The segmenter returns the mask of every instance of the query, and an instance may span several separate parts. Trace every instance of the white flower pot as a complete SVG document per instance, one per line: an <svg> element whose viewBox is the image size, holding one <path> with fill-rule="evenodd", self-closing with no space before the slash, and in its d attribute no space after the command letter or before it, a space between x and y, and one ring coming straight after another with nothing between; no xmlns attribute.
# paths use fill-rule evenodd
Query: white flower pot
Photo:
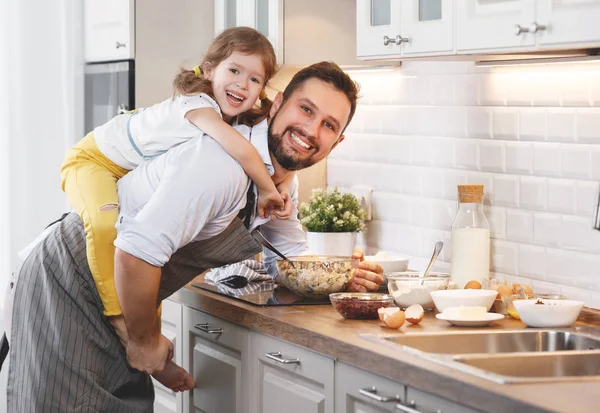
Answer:
<svg viewBox="0 0 600 413"><path fill-rule="evenodd" d="M307 232L307 239L309 251L313 254L318 255L351 256L355 246L356 240L356 232Z"/></svg>

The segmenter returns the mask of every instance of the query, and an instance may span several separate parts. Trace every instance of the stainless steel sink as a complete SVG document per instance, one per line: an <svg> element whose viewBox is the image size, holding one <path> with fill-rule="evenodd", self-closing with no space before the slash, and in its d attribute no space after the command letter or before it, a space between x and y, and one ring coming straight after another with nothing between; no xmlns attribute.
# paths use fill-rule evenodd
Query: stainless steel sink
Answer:
<svg viewBox="0 0 600 413"><path fill-rule="evenodd" d="M445 354L469 354L484 353L488 354L524 352L549 352L575 350L600 350L600 339L577 333L562 331L535 331L521 330L519 331L506 331L451 333L410 334L382 338L384 341L398 345L412 348L423 352Z"/></svg>
<svg viewBox="0 0 600 413"><path fill-rule="evenodd" d="M454 361L494 374L507 377L513 381L521 381L526 378L536 381L543 381L543 379L566 378L596 377L600 380L600 352L587 353L577 352L578 353L540 354L522 354L487 356L480 355L474 356L463 356L453 357Z"/></svg>
<svg viewBox="0 0 600 413"><path fill-rule="evenodd" d="M416 354L420 357L499 383L555 382L560 381L600 381L600 329L587 327L565 330L542 330L488 331L484 330L434 333L414 333L389 335L373 334L359 335L365 339L382 344L396 351L405 351Z"/></svg>

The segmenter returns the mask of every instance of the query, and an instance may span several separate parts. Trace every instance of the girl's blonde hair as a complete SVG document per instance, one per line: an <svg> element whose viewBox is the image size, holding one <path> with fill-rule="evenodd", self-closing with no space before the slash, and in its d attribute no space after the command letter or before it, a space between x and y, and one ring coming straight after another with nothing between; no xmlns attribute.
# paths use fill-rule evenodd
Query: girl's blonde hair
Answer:
<svg viewBox="0 0 600 413"><path fill-rule="evenodd" d="M202 69L207 63L215 67L230 56L234 51L244 54L259 55L262 59L265 72L265 86L270 79L278 70L276 57L273 47L266 37L254 29L247 27L236 27L225 30L217 36L210 46L199 67ZM202 76L198 76L195 71L182 68L173 82L175 93L183 95L192 95L200 93L205 93L214 98L211 82ZM272 103L266 96L263 89L260 100L260 106L238 115L238 123L254 126L268 116Z"/></svg>

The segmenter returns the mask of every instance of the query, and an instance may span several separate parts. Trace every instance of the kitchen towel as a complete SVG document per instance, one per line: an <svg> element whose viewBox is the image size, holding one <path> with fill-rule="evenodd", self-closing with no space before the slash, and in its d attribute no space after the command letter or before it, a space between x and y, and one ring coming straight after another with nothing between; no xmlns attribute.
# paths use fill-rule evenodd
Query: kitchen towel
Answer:
<svg viewBox="0 0 600 413"><path fill-rule="evenodd" d="M266 268L262 263L255 260L245 260L236 263L212 269L209 273L206 274L205 279L207 282L211 282L218 285L223 283L227 283L236 277L243 277L249 282L272 281L272 277L267 272Z"/></svg>

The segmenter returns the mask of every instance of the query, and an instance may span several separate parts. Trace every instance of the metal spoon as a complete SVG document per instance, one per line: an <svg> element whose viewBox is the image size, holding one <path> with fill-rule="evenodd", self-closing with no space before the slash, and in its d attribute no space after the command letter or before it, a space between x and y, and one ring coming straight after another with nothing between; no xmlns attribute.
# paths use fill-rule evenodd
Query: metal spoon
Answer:
<svg viewBox="0 0 600 413"><path fill-rule="evenodd" d="M420 278L421 278L420 283L422 286L424 282L424 278L427 277L438 257L443 247L443 241L439 241L435 244L433 253L429 263L425 271Z"/></svg>
<svg viewBox="0 0 600 413"><path fill-rule="evenodd" d="M251 233L255 240L256 240L265 247L270 250L283 259L289 262L291 266L295 269L294 263L290 260L273 246L263 235L259 230L256 230Z"/></svg>

